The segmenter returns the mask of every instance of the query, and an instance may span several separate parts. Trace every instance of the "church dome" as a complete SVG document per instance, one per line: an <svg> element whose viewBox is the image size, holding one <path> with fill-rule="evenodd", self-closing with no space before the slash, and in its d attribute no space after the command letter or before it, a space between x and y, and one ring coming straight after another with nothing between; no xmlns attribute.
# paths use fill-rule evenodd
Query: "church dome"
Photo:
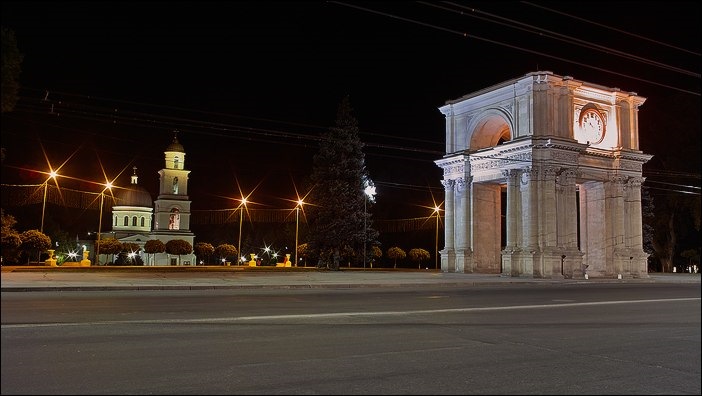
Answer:
<svg viewBox="0 0 702 396"><path fill-rule="evenodd" d="M184 149L182 145L178 142L177 137L174 137L174 138L173 142L169 144L165 151L170 152L184 152Z"/></svg>
<svg viewBox="0 0 702 396"><path fill-rule="evenodd" d="M151 195L144 187L135 184L131 184L128 188L121 189L115 194L116 202L116 206L152 207L153 203Z"/></svg>
<svg viewBox="0 0 702 396"><path fill-rule="evenodd" d="M143 187L138 184L138 177L136 174L137 167L133 166L134 173L131 177L131 183L129 187L123 189L119 189L115 194L116 202L116 206L150 207L151 208L153 204L152 198L149 192Z"/></svg>

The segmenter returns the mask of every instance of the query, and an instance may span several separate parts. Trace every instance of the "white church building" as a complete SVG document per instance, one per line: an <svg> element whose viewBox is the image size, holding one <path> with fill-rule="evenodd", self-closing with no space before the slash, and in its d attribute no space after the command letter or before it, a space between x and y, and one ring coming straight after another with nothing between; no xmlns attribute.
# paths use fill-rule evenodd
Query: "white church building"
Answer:
<svg viewBox="0 0 702 396"><path fill-rule="evenodd" d="M113 237L122 242L131 242L140 246L140 255L145 265L196 265L195 253L177 256L166 253L147 254L142 250L148 240L157 239L165 244L171 240L185 240L193 246L195 235L190 231L191 205L188 195L188 180L190 171L185 169L185 151L176 136L165 150L165 167L158 172L160 180L159 195L154 202L148 191L138 183L137 168L134 167L130 186L115 192L115 204L112 209L112 232L104 234L108 237ZM101 255L100 262L107 262L107 255Z"/></svg>
<svg viewBox="0 0 702 396"><path fill-rule="evenodd" d="M445 245L441 253L442 272L492 273L515 277L554 278L613 277L647 277L647 254L643 249L641 200L642 166L653 157L639 151L638 112L645 99L634 92L627 92L544 71L531 73L447 102L439 109L446 119L445 155L435 162L443 171L442 183L445 189Z"/></svg>

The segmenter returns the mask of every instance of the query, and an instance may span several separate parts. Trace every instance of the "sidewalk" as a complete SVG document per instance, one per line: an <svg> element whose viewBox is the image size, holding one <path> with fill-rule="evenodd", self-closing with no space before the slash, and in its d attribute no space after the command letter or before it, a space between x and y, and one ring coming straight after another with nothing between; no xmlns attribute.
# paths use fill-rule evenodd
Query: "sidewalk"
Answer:
<svg viewBox="0 0 702 396"><path fill-rule="evenodd" d="M700 274L650 274L650 278L640 279L593 278L587 279L542 279L500 276L496 274L479 274L445 273L434 270L344 269L337 271L326 271L309 268L270 269L238 267L115 267L77 268L15 267L3 267L1 277L1 292L29 291L128 290L196 290L219 289L286 288L347 288L421 286L472 286L476 285L543 284L632 283L700 283Z"/></svg>

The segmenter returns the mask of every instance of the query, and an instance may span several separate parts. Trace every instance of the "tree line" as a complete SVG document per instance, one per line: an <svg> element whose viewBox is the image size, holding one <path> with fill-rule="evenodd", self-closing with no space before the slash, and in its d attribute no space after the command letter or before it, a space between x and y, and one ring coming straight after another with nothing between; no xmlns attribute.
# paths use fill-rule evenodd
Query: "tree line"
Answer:
<svg viewBox="0 0 702 396"><path fill-rule="evenodd" d="M153 262L153 255L163 253L178 256L180 265L180 256L195 253L198 263L205 265L222 265L228 262L236 262L239 254L236 246L224 243L214 246L207 242L199 242L191 245L188 241L177 239L164 243L156 239L146 241L143 247L133 242L122 242L110 236L97 242L101 254L111 256L104 265L131 266L143 266ZM15 230L16 220L12 215L6 215L3 209L2 214L2 265L42 263L48 258L48 250L54 246L50 237L36 229L20 232ZM398 262L403 266L406 259L420 268L431 259L431 255L427 250L420 248L412 248L407 252L396 245L387 249L385 253L393 268L397 268ZM350 267L363 266L360 255L347 244L340 252L340 262ZM297 254L303 266L315 263L319 254L310 249L310 243L303 243L297 247ZM372 246L368 253L368 268L386 267L382 264L383 253L379 246ZM58 251L54 256L59 266L66 261L71 261L67 251ZM265 261L262 257L261 265L274 265L283 258L273 254ZM63 240L60 246L68 246ZM142 251L146 258L146 263L142 257Z"/></svg>

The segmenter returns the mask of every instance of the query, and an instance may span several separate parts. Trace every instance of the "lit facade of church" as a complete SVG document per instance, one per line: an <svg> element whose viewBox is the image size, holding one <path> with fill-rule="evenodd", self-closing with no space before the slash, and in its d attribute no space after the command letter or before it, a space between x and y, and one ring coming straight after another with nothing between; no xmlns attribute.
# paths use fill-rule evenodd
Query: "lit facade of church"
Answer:
<svg viewBox="0 0 702 396"><path fill-rule="evenodd" d="M136 243L141 248L139 253L144 264L149 266L184 265L196 265L196 258L194 253L179 256L166 253L149 254L143 253L144 246L148 240L160 240L164 245L170 240L184 240L194 246L195 235L190 231L191 205L188 195L188 181L190 171L185 169L185 151L176 135L165 151L165 167L159 171L159 194L155 202L146 189L138 184L137 168L133 167L134 173L131 178L131 185L127 188L115 192L116 203L112 210L112 232L104 235L113 237L122 242ZM107 262L107 255L101 255L100 263Z"/></svg>

